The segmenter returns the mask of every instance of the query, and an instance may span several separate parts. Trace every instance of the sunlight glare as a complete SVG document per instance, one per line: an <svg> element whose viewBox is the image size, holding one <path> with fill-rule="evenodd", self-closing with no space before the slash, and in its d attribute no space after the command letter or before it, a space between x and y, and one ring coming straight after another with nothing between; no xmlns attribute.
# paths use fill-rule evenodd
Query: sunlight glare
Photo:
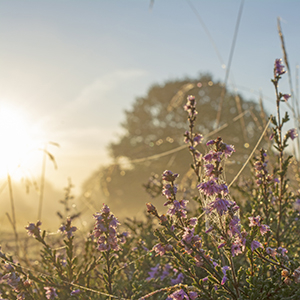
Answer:
<svg viewBox="0 0 300 300"><path fill-rule="evenodd" d="M19 179L22 177L21 166L22 162L33 148L35 143L32 137L32 132L21 111L13 109L8 106L1 104L0 107L0 137L1 141L0 146L0 177L6 177L8 173L14 177L14 179Z"/></svg>

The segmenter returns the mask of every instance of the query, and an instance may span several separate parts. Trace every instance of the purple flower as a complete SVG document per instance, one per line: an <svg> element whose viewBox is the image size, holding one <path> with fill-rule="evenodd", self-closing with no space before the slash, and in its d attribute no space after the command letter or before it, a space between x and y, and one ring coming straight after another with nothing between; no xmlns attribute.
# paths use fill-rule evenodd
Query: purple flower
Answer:
<svg viewBox="0 0 300 300"><path fill-rule="evenodd" d="M222 284L223 286L228 279L226 276L227 269L228 270L230 270L230 267L228 266L224 266L223 268L222 266L222 271L224 276L223 277L221 282L221 286Z"/></svg>
<svg viewBox="0 0 300 300"><path fill-rule="evenodd" d="M285 102L289 101L287 100L292 96L289 94L286 94L282 95L282 96Z"/></svg>
<svg viewBox="0 0 300 300"><path fill-rule="evenodd" d="M227 158L231 156L234 151L235 153L235 149L233 145L229 145L225 144L225 151L224 149L225 157Z"/></svg>
<svg viewBox="0 0 300 300"><path fill-rule="evenodd" d="M262 224L259 226L259 228L261 235L263 235L269 231L270 231L270 227L268 225Z"/></svg>
<svg viewBox="0 0 300 300"><path fill-rule="evenodd" d="M231 252L233 257L238 255L239 254L243 253L241 248L241 244L237 242L234 242L231 247Z"/></svg>
<svg viewBox="0 0 300 300"><path fill-rule="evenodd" d="M211 140L206 143L207 146L215 144L215 140Z"/></svg>
<svg viewBox="0 0 300 300"><path fill-rule="evenodd" d="M276 249L275 248L267 247L266 249L266 253L274 258L276 257L277 253Z"/></svg>
<svg viewBox="0 0 300 300"><path fill-rule="evenodd" d="M194 143L194 147L195 146L202 142L203 136L200 134L196 134L193 139Z"/></svg>
<svg viewBox="0 0 300 300"><path fill-rule="evenodd" d="M31 223L27 226L24 228L28 231L28 235L31 236L38 237L40 235L40 231L41 231L39 227L42 224L39 220L36 224L32 223Z"/></svg>
<svg viewBox="0 0 300 300"><path fill-rule="evenodd" d="M274 77L276 77L276 76L284 74L286 71L284 69L284 65L282 65L282 59L277 59L275 60L274 69Z"/></svg>
<svg viewBox="0 0 300 300"><path fill-rule="evenodd" d="M196 292L192 291L188 293L189 297L191 300L195 300L198 296L198 294Z"/></svg>
<svg viewBox="0 0 300 300"><path fill-rule="evenodd" d="M260 221L261 217L259 215L255 217L249 217L247 218L251 221L250 222L249 226L251 227L256 226L260 226Z"/></svg>
<svg viewBox="0 0 300 300"><path fill-rule="evenodd" d="M49 299L53 299L59 296L57 294L56 292L56 289L52 287L44 287L44 288L46 291L46 298Z"/></svg>
<svg viewBox="0 0 300 300"><path fill-rule="evenodd" d="M185 218L187 217L186 206L188 202L188 200L183 200L183 199L179 201L175 200L171 203L171 205L168 210L167 213L168 215L173 216L175 215L179 217Z"/></svg>
<svg viewBox="0 0 300 300"><path fill-rule="evenodd" d="M229 225L229 232L231 236L234 236L236 234L240 234L240 219L236 216L232 216L234 217L230 220Z"/></svg>
<svg viewBox="0 0 300 300"><path fill-rule="evenodd" d="M192 218L190 218L189 223L190 226L195 227L196 226L198 222L198 218L194 217Z"/></svg>
<svg viewBox="0 0 300 300"><path fill-rule="evenodd" d="M182 300L186 299L189 300L189 299L188 295L184 292L185 291L181 289L177 291L176 291L170 295L169 295L167 299Z"/></svg>
<svg viewBox="0 0 300 300"><path fill-rule="evenodd" d="M160 267L160 264L158 264L154 267L150 269L152 270L149 272L148 271L149 277L146 278L146 281L150 281L150 280L155 278L156 274L157 274Z"/></svg>
<svg viewBox="0 0 300 300"><path fill-rule="evenodd" d="M210 212L214 209L216 209L217 213L221 216L228 211L228 208L230 204L226 199L224 199L217 197L216 199L209 204L209 208Z"/></svg>
<svg viewBox="0 0 300 300"><path fill-rule="evenodd" d="M205 173L207 177L211 177L215 174L213 174L214 166L213 164L206 164L204 165L205 169Z"/></svg>
<svg viewBox="0 0 300 300"><path fill-rule="evenodd" d="M191 243L194 236L194 228L191 229L187 227L186 226L185 231L182 237L182 241L183 241L189 244Z"/></svg>
<svg viewBox="0 0 300 300"><path fill-rule="evenodd" d="M98 239L97 243L98 245L97 249L100 251L105 251L110 250L117 251L121 250L119 243L121 242L116 231L117 227L120 223L116 218L110 211L109 207L107 205L103 205L102 211L95 214L94 217L96 221L94 226L94 230L93 232L94 236Z"/></svg>
<svg viewBox="0 0 300 300"><path fill-rule="evenodd" d="M155 245L154 244L153 249L158 255L162 256L164 255L166 251L168 251L172 250L173 246L172 248L172 245L168 244L165 246L164 246L160 243L159 243Z"/></svg>
<svg viewBox="0 0 300 300"><path fill-rule="evenodd" d="M295 128L291 129L287 132L288 137L289 137L293 140L298 136L297 132Z"/></svg>
<svg viewBox="0 0 300 300"><path fill-rule="evenodd" d="M289 251L287 249L282 247L278 247L277 252L281 254L282 256L287 257L286 253Z"/></svg>
<svg viewBox="0 0 300 300"><path fill-rule="evenodd" d="M254 239L251 243L251 250L253 251L260 247L261 248L263 248L262 244L259 242L255 240Z"/></svg>
<svg viewBox="0 0 300 300"><path fill-rule="evenodd" d="M268 225L261 224L260 222L261 218L259 215L255 217L249 217L247 218L251 221L250 222L249 226L251 227L258 226L260 231L261 235L264 235L268 230L269 232L270 228Z"/></svg>
<svg viewBox="0 0 300 300"><path fill-rule="evenodd" d="M181 273L179 273L177 277L175 279L171 279L171 284L174 285L181 283L182 283L183 279L184 279L184 275Z"/></svg>
<svg viewBox="0 0 300 300"><path fill-rule="evenodd" d="M228 189L226 185L227 184L220 184L220 185L214 180L212 179L205 182L200 183L197 187L202 193L208 196L211 196L215 194L217 195L223 192L224 195L228 194Z"/></svg>
<svg viewBox="0 0 300 300"><path fill-rule="evenodd" d="M162 180L164 180L170 182L174 182L175 180L179 175L177 173L173 173L173 172L169 170L165 170L162 175Z"/></svg>
<svg viewBox="0 0 300 300"><path fill-rule="evenodd" d="M73 290L70 295L73 296L73 295L77 295L82 291L79 289L75 289L77 290Z"/></svg>
<svg viewBox="0 0 300 300"><path fill-rule="evenodd" d="M73 235L73 231L74 233L77 229L77 227L73 226L71 226L71 218L69 217L68 216L66 224L61 226L58 231L62 232L60 233L64 233L66 234L68 239L70 239Z"/></svg>
<svg viewBox="0 0 300 300"><path fill-rule="evenodd" d="M166 264L163 269L162 275L160 277L161 281L167 277L169 275L171 267L170 264Z"/></svg>

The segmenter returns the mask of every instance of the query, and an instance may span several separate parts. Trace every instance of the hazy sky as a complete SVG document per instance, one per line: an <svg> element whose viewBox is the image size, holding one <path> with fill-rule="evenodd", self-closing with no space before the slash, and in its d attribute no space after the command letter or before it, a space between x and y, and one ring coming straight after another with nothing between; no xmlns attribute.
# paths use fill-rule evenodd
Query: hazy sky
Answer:
<svg viewBox="0 0 300 300"><path fill-rule="evenodd" d="M67 183L70 176L78 191L83 181L102 164L108 163L106 145L121 133L120 124L124 118L124 110L130 108L136 97L145 95L152 84L185 77L196 77L199 73L210 72L216 80L225 80L225 71L208 36L190 4L195 8L214 41L225 65L228 60L241 1L213 0L155 0L150 10L151 0L95 0L7 1L0 0L0 111L9 111L11 123L4 123L4 132L9 133L15 125L14 147L23 150L22 137L26 136L32 150L25 158L24 167L35 177L39 176L42 160L42 152L37 150L38 143L52 141L60 144L60 149L49 145L49 150L56 156L58 171L48 162L46 177L61 190ZM300 58L300 1L245 0L230 73L230 82L235 84L236 89L248 98L258 99L257 90L262 92L270 112L275 108L271 100L274 94L271 81L274 59L283 56L277 31L277 17L280 16L291 67L295 78L295 70ZM0 153L5 158L15 152L10 150Z"/></svg>

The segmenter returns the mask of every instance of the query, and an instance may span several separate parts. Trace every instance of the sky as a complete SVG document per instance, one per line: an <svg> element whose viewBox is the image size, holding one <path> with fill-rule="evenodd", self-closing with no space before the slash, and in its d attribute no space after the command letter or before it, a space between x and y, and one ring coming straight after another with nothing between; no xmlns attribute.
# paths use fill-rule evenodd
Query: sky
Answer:
<svg viewBox="0 0 300 300"><path fill-rule="evenodd" d="M214 79L224 81L241 2L236 0L135 0L80 0L54 0L32 1L0 0L0 115L7 116L0 119L0 133L3 145L0 149L0 175L4 183L7 169L15 180L22 176L40 177L41 172L44 146L56 158L57 170L48 158L46 166L46 178L58 189L64 189L70 177L75 187L75 192L80 193L82 184L94 170L110 162L107 146L111 141L116 141L122 133L121 124L125 117L124 111L130 109L136 98L147 94L148 89L155 83L161 84L170 79L196 78L201 73L210 72ZM300 17L300 2L295 0L245 0L243 7L231 64L228 84L247 99L258 100L259 94L263 95L265 108L271 113L275 111L274 98L274 89L270 81L273 73L274 60L283 56L277 30L277 17L280 17L293 79L300 60ZM283 87L287 87L287 77L282 79ZM11 160L15 166L7 166ZM58 143L58 147L48 142Z"/></svg>

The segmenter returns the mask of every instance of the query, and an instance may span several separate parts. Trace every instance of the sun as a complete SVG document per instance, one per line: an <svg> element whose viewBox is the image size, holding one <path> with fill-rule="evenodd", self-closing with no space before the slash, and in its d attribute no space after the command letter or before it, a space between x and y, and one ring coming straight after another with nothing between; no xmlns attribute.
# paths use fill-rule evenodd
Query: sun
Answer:
<svg viewBox="0 0 300 300"><path fill-rule="evenodd" d="M22 110L0 103L0 177L6 177L8 173L12 176L17 177L18 179L22 176L21 173L22 165L26 159L30 154L34 148L36 143L33 136L33 132L32 128L28 122L26 121L25 114Z"/></svg>

